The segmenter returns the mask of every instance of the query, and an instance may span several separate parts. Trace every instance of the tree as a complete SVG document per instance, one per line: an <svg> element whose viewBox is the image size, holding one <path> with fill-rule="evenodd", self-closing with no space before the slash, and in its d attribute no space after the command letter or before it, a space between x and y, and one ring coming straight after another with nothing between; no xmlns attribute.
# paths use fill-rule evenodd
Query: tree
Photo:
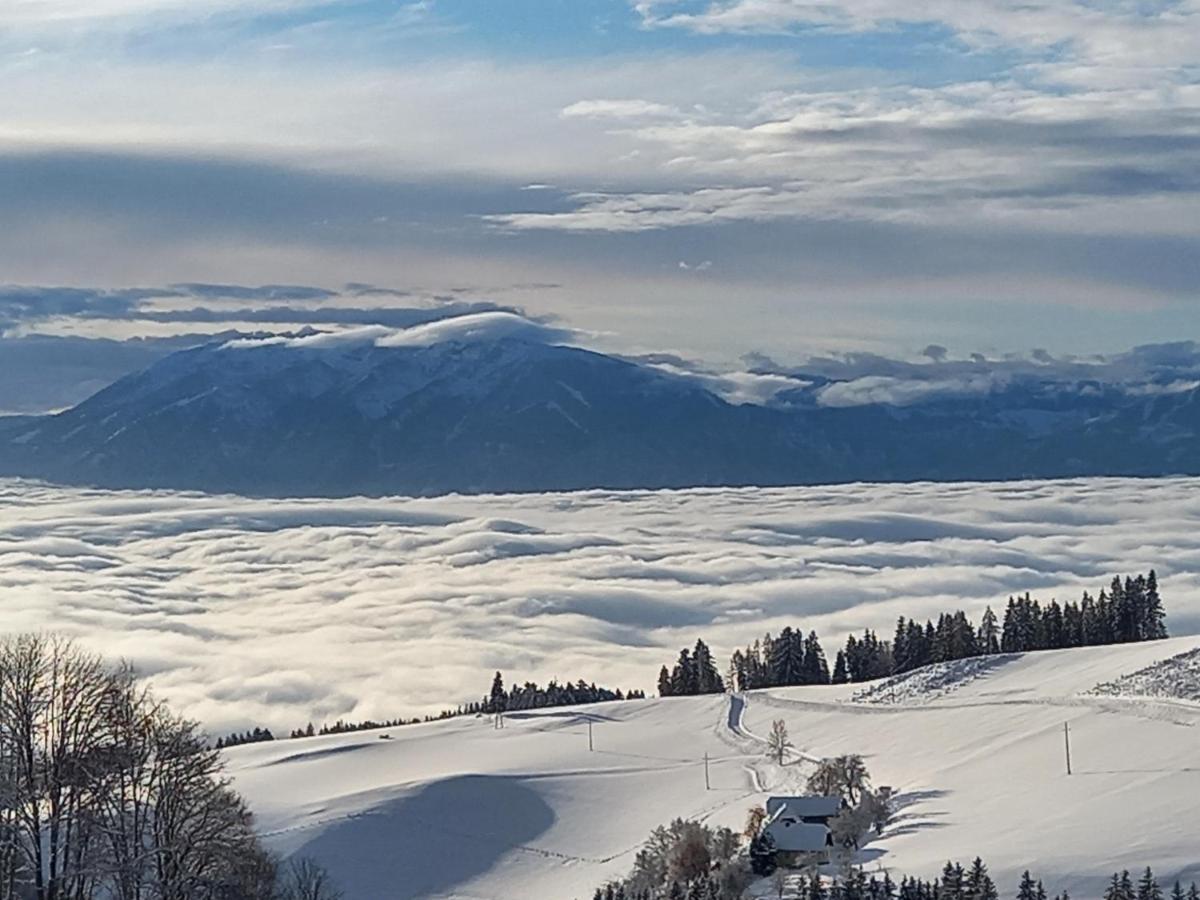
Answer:
<svg viewBox="0 0 1200 900"><path fill-rule="evenodd" d="M844 651L839 650L836 656L834 669L831 680L832 684L843 684L847 683L849 679L847 670L846 659Z"/></svg>
<svg viewBox="0 0 1200 900"><path fill-rule="evenodd" d="M342 892L333 887L328 874L324 869L313 861L307 858L295 860L290 863L280 900L340 900L343 896Z"/></svg>
<svg viewBox="0 0 1200 900"><path fill-rule="evenodd" d="M698 694L720 693L724 691L724 684L713 660L710 650L703 640L697 640L692 657L692 663L695 673L695 689Z"/></svg>
<svg viewBox="0 0 1200 900"><path fill-rule="evenodd" d="M761 805L757 805L752 807L748 810L746 822L743 833L746 838L751 841L760 834L767 816L765 808Z"/></svg>
<svg viewBox="0 0 1200 900"><path fill-rule="evenodd" d="M658 679L658 692L660 697L673 696L673 685L670 673L665 665L661 667Z"/></svg>
<svg viewBox="0 0 1200 900"><path fill-rule="evenodd" d="M858 806L865 794L869 789L870 776L860 755L850 754L821 760L816 770L808 780L807 787L810 792L828 796L840 796L851 807Z"/></svg>
<svg viewBox="0 0 1200 900"><path fill-rule="evenodd" d="M803 641L802 679L805 684L829 684L831 679L825 655L816 632L811 631Z"/></svg>
<svg viewBox="0 0 1200 900"><path fill-rule="evenodd" d="M507 695L505 691L502 675L498 670L494 677L489 696L489 707L488 712L497 713L506 711L507 706Z"/></svg>
<svg viewBox="0 0 1200 900"><path fill-rule="evenodd" d="M1019 885L1017 895L1017 900L1038 900L1038 886L1027 869L1023 874Z"/></svg>
<svg viewBox="0 0 1200 900"><path fill-rule="evenodd" d="M770 834L765 831L761 831L751 841L749 848L750 861L752 870L757 876L764 877L769 876L776 870L777 866L775 843Z"/></svg>
<svg viewBox="0 0 1200 900"><path fill-rule="evenodd" d="M780 633L779 637L771 643L769 665L771 686L786 686L804 684L804 641L802 635L789 627L785 627Z"/></svg>
<svg viewBox="0 0 1200 900"><path fill-rule="evenodd" d="M1120 873L1114 873L1104 895L1104 900L1135 900L1136 894L1129 873L1126 869Z"/></svg>
<svg viewBox="0 0 1200 900"><path fill-rule="evenodd" d="M1 815L6 852L0 856L0 896L55 900L259 900L276 897L278 871L252 831L249 810L223 779L221 755L196 724L175 716L141 687L128 667L110 667L61 637L16 636L0 642L0 771L6 794Z"/></svg>
<svg viewBox="0 0 1200 900"><path fill-rule="evenodd" d="M980 857L976 857L967 875L964 887L966 900L998 900L998 893L994 883L989 874L986 866Z"/></svg>
<svg viewBox="0 0 1200 900"><path fill-rule="evenodd" d="M1163 894L1161 889L1155 879L1152 869L1147 867L1139 880L1137 888L1137 900L1163 900Z"/></svg>
<svg viewBox="0 0 1200 900"><path fill-rule="evenodd" d="M993 654L1000 652L1000 645L999 641L1000 629L996 616L989 605L983 615L979 629L978 636L979 651L983 654Z"/></svg>
<svg viewBox="0 0 1200 900"><path fill-rule="evenodd" d="M1165 639L1168 635L1164 622L1165 614L1158 588L1156 572L1152 569L1146 577L1144 599L1145 639L1150 640Z"/></svg>
<svg viewBox="0 0 1200 900"><path fill-rule="evenodd" d="M782 719L773 720L771 731L767 738L768 756L776 761L780 765L784 764L787 754L793 747L788 735L786 724Z"/></svg>
<svg viewBox="0 0 1200 900"><path fill-rule="evenodd" d="M692 882L709 872L711 860L709 851L707 830L697 822L685 822L681 828L668 854L668 875L675 881L685 884Z"/></svg>

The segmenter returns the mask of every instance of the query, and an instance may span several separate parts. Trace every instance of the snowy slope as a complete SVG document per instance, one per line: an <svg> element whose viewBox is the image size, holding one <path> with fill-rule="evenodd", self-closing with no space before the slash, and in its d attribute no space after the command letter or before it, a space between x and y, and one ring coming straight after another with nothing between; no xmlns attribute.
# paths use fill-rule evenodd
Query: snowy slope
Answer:
<svg viewBox="0 0 1200 900"><path fill-rule="evenodd" d="M1200 826L1200 703L1138 696L1097 696L1086 692L1200 646L1200 638L1013 656L983 672L966 665L957 684L953 672L942 672L932 690L898 689L888 703L851 701L860 687L794 688L750 693L746 698L721 696L618 703L511 716L500 731L486 718L469 718L371 733L243 747L228 752L233 776L259 815L260 828L279 851L315 856L331 868L352 900L430 897L495 898L585 898L599 882L628 872L635 850L653 827L679 815L740 827L750 804L802 783L815 757L848 752L863 753L877 783L894 786L902 807L893 826L863 852L867 867L932 877L947 858L985 857L1006 893L1027 866L1044 878L1051 892L1067 888L1078 898L1099 896L1107 872L1151 864L1163 878L1200 878L1195 836ZM798 749L795 760L781 769L763 760L761 740L775 718L785 719ZM1064 774L1063 723L1070 725L1076 774ZM704 790L705 753L711 757L711 791ZM595 752L588 751L588 717L592 718Z"/></svg>

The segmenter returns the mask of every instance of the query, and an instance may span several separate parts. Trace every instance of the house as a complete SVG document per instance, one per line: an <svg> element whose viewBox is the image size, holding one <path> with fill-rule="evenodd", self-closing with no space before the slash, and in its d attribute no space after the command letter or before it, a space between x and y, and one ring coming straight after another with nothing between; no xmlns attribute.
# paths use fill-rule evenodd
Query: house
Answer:
<svg viewBox="0 0 1200 900"><path fill-rule="evenodd" d="M772 840L778 864L783 867L800 867L827 863L831 859L833 844L829 823L843 808L843 799L837 796L806 796L802 797L769 797L766 803L767 818L763 830Z"/></svg>

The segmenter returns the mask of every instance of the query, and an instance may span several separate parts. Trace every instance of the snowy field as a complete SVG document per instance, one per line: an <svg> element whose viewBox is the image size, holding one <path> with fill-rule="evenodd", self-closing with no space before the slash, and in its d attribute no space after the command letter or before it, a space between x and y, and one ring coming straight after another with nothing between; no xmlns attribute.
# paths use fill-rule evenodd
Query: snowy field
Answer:
<svg viewBox="0 0 1200 900"><path fill-rule="evenodd" d="M927 694L916 679L886 704L851 702L852 686L775 689L747 695L634 701L512 715L501 731L485 716L353 735L236 748L228 753L237 787L248 796L271 846L282 852L313 856L328 866L352 900L455 898L462 900L588 900L595 885L628 872L637 849L653 827L681 815L741 829L748 808L771 792L795 790L812 770L811 758L850 752L862 753L877 785L891 785L898 795L896 820L860 854L865 868L934 877L947 859L986 858L1004 896L1012 897L1021 871L1031 867L1053 894L1065 888L1079 900L1100 897L1108 872L1152 866L1163 881L1200 879L1200 703L1123 694L1095 697L1090 689L1200 647L1195 637L1162 642L1009 656L985 672L964 663L945 669ZM783 768L764 760L762 739L775 718L784 718L798 751ZM1063 724L1070 725L1075 773L1065 775ZM705 790L703 754L710 754L711 790ZM595 752L588 751L587 719L592 719Z"/></svg>
<svg viewBox="0 0 1200 900"><path fill-rule="evenodd" d="M482 695L497 668L512 679L587 678L613 687L653 689L658 666L702 636L724 664L732 648L788 624L818 629L830 657L847 632L873 626L889 637L897 615L922 617L960 606L976 617L989 602L999 609L1013 591L1075 600L1084 587L1096 591L1110 574L1157 567L1174 634L1200 632L1200 480L1166 479L678 491L368 500L265 500L159 492L104 492L0 480L0 630L51 628L67 631L105 654L130 657L174 705L218 731L261 724L284 731L313 720L383 718L431 711Z"/></svg>

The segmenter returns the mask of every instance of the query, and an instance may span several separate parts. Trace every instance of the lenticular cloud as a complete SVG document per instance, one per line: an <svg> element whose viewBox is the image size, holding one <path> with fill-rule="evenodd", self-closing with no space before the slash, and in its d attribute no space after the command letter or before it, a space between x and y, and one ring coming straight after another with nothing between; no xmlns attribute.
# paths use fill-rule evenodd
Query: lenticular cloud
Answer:
<svg viewBox="0 0 1200 900"><path fill-rule="evenodd" d="M283 731L313 721L393 717L435 711L482 695L497 668L511 679L585 678L616 687L652 690L658 666L701 636L721 654L789 624L817 629L831 654L848 632L870 627L889 634L898 615L924 617L959 606L975 615L1018 591L1062 599L1099 588L1107 575L1158 568L1174 634L1200 631L1200 481L1106 479L1010 484L906 485L550 494L423 499L263 500L165 492L105 492L0 480L0 629L60 629L107 655L129 657L165 697L216 731L256 724Z"/></svg>

